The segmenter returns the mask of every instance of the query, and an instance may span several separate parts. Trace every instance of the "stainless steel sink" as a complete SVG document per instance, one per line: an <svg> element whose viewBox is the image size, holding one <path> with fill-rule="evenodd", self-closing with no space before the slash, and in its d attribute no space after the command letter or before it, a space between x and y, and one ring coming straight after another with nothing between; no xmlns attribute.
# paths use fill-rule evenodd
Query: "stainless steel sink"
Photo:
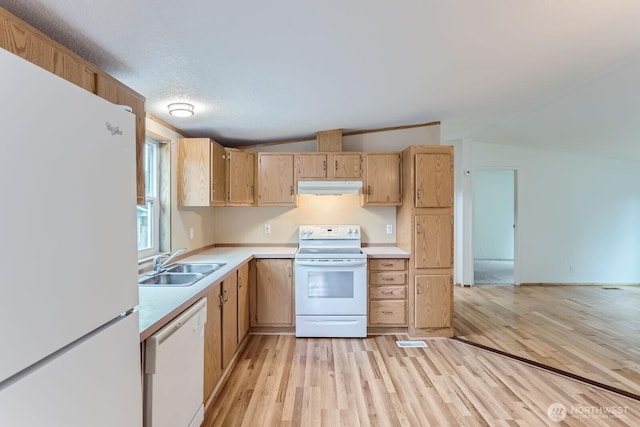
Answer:
<svg viewBox="0 0 640 427"><path fill-rule="evenodd" d="M139 285L144 286L189 286L205 276L203 274L193 273L181 273L164 272L149 276L139 281Z"/></svg>
<svg viewBox="0 0 640 427"><path fill-rule="evenodd" d="M176 263L163 268L160 272L147 274L139 276L139 286L177 286L186 287L192 285L202 278L223 267L227 263Z"/></svg>
<svg viewBox="0 0 640 427"><path fill-rule="evenodd" d="M224 263L177 263L167 267L165 272L180 273L198 273L206 275L212 273L220 268L226 264Z"/></svg>

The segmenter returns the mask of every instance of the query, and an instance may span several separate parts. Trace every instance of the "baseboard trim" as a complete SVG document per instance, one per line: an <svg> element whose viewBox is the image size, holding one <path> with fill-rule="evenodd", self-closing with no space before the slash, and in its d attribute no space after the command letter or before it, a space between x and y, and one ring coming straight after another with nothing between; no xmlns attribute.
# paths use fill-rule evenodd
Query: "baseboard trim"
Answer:
<svg viewBox="0 0 640 427"><path fill-rule="evenodd" d="M506 352L480 344L472 342L462 338L454 336L450 339L500 355L520 362L532 366L581 382L627 397L640 402L640 395L635 394L628 391L617 388L610 385L598 382L582 376L547 365Z"/></svg>
<svg viewBox="0 0 640 427"><path fill-rule="evenodd" d="M542 282L540 283L520 283L520 286L600 286L607 287L612 286L610 287L625 286L639 286L640 283L579 283L581 282L573 283L566 283L568 282L562 283L561 282L555 283L546 283Z"/></svg>

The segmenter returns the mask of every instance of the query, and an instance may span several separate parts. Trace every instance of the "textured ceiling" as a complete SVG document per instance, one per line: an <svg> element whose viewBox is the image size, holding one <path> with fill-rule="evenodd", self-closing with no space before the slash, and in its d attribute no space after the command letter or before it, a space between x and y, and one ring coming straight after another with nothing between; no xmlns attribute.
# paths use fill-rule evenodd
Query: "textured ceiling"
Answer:
<svg viewBox="0 0 640 427"><path fill-rule="evenodd" d="M411 0L394 2L386 0L304 1L297 0L237 1L102 0L86 2L67 0L0 0L0 5L83 56L147 98L147 111L192 136L209 136L231 146L312 136L319 130L337 128L356 130L442 121L442 140L468 138L498 143L526 145L640 159L640 120L635 119L640 109L640 5L637 0L525 0ZM166 106L174 100L194 103L197 115L187 119L169 117Z"/></svg>

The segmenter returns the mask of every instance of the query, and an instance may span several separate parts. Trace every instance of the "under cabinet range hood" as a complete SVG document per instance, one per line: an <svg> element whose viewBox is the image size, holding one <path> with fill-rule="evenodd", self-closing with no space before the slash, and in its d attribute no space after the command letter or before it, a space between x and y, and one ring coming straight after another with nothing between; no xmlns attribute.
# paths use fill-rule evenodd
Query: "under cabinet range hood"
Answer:
<svg viewBox="0 0 640 427"><path fill-rule="evenodd" d="M324 181L298 181L298 194L325 195L357 194L360 194L363 185L362 181Z"/></svg>

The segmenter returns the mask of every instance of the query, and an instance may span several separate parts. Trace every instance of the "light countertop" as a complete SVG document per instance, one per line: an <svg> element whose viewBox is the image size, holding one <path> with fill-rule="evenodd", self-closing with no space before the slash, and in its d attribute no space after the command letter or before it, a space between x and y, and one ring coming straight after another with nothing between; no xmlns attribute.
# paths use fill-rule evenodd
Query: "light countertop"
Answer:
<svg viewBox="0 0 640 427"><path fill-rule="evenodd" d="M180 260L188 262L202 262L225 263L223 267L200 280L191 286L185 287L174 286L166 287L139 286L139 304L136 308L139 313L140 323L139 321L140 342L144 340L156 332L171 320L203 297L211 290L211 286L218 284L241 265L253 258L293 258L298 247L270 247L253 246L249 247L220 247L208 249ZM369 258L409 258L409 254L395 247L381 246L371 246L362 248Z"/></svg>
<svg viewBox="0 0 640 427"><path fill-rule="evenodd" d="M410 258L410 254L396 247L380 246L368 246L361 248L364 253L367 254L368 258Z"/></svg>

